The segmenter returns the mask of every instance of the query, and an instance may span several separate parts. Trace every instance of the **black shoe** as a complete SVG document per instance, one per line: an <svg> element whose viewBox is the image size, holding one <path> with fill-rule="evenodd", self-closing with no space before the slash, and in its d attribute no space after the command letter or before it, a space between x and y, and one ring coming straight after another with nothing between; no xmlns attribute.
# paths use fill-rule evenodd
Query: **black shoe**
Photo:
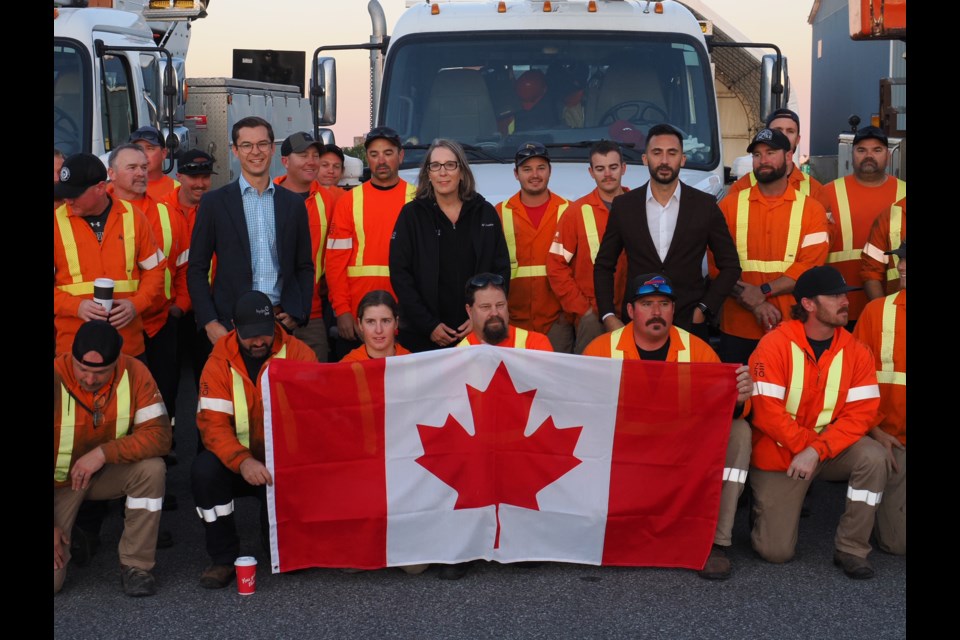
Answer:
<svg viewBox="0 0 960 640"><path fill-rule="evenodd" d="M168 468L174 466L178 465L178 458L176 452L171 448L170 452L167 455L163 456L163 460Z"/></svg>
<svg viewBox="0 0 960 640"><path fill-rule="evenodd" d="M732 570L732 563L727 557L724 547L714 544L711 549L709 556L702 570L698 572L699 577L711 580L724 580L730 577Z"/></svg>
<svg viewBox="0 0 960 640"><path fill-rule="evenodd" d="M176 495L172 494L166 494L163 499L162 510L165 511L176 511L178 507L178 503Z"/></svg>
<svg viewBox="0 0 960 640"><path fill-rule="evenodd" d="M121 565L121 582L125 595L132 597L141 597L154 595L156 591L155 580L150 572L140 568Z"/></svg>
<svg viewBox="0 0 960 640"><path fill-rule="evenodd" d="M234 565L224 565L212 564L205 569L201 575L200 580L200 586L209 589L219 589L227 586L235 579L235 569Z"/></svg>
<svg viewBox="0 0 960 640"><path fill-rule="evenodd" d="M846 575L852 579L869 579L874 577L874 571L868 560L848 553L837 550L834 556L834 564L841 567Z"/></svg>
<svg viewBox="0 0 960 640"><path fill-rule="evenodd" d="M78 567L85 567L96 553L100 545L100 540L99 535L85 531L75 526L72 530L70 551L71 555L71 562Z"/></svg>
<svg viewBox="0 0 960 640"><path fill-rule="evenodd" d="M162 549L172 547L174 543L172 532L168 530L160 530L158 534L156 546L157 549Z"/></svg>
<svg viewBox="0 0 960 640"><path fill-rule="evenodd" d="M448 564L441 566L438 578L444 580L458 580L464 577L469 572L469 563L458 563L456 564Z"/></svg>

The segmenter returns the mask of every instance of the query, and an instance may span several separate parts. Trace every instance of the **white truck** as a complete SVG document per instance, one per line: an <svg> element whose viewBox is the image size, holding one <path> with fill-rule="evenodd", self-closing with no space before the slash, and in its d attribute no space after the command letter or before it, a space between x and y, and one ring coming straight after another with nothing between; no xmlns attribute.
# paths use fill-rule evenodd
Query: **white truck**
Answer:
<svg viewBox="0 0 960 640"><path fill-rule="evenodd" d="M405 145L402 177L414 182L427 145L436 137L454 138L467 149L480 193L495 203L518 190L512 171L514 152L523 141L540 141L548 147L553 161L551 189L568 198L580 197L595 187L586 170L590 145L603 138L622 142L628 164L640 164L646 130L655 123L668 122L683 131L687 163L680 176L689 184L720 197L725 183L724 165L743 152L750 134L767 113L784 104L785 62L779 55L760 58L721 34L713 33L710 45L704 34L714 27L679 2L634 0L411 0L388 38L383 12L377 0L369 0L373 31L369 44L321 46L314 54L311 89L320 127L336 123L336 63L325 51L368 48L371 52L371 125L387 125L398 131ZM724 115L718 107L718 87L743 87L734 101L740 114ZM742 145L724 162L722 124L736 124ZM634 187L648 180L645 166L631 167L624 180ZM704 2L691 1L695 9L705 12ZM773 47L752 42L749 47Z"/></svg>

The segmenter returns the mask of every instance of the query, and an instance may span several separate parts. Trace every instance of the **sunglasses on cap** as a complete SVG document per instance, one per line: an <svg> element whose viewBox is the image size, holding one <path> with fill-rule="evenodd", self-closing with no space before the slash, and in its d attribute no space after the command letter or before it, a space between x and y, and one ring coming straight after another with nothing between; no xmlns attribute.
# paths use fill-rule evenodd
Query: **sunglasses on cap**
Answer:
<svg viewBox="0 0 960 640"><path fill-rule="evenodd" d="M399 140L399 134L392 128L385 126L379 126L371 130L366 136L366 141L370 141L377 138L385 138Z"/></svg>
<svg viewBox="0 0 960 640"><path fill-rule="evenodd" d="M475 275L468 283L471 287L483 288L489 285L500 286L504 285L504 279L500 274L486 273Z"/></svg>
<svg viewBox="0 0 960 640"><path fill-rule="evenodd" d="M659 293L670 296L674 295L672 288L663 277L657 277L646 281L639 286L634 293L634 299L641 296Z"/></svg>
<svg viewBox="0 0 960 640"><path fill-rule="evenodd" d="M533 157L548 157L548 152L545 146L540 143L527 143L517 151L515 158L517 162Z"/></svg>
<svg viewBox="0 0 960 640"><path fill-rule="evenodd" d="M188 172L211 173L213 172L213 163L209 161L205 161L201 162L194 162L180 163L177 169L181 172Z"/></svg>

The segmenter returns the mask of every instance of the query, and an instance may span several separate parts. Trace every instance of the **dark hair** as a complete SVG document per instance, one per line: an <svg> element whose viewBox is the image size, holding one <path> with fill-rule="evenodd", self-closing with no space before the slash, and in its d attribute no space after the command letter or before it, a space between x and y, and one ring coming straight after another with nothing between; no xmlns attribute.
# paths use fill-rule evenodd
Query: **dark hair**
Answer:
<svg viewBox="0 0 960 640"><path fill-rule="evenodd" d="M146 153L142 146L138 144L128 142L117 146L110 153L108 157L108 164L110 168L116 170L116 160L119 154L120 153L125 150L135 150L146 155Z"/></svg>
<svg viewBox="0 0 960 640"><path fill-rule="evenodd" d="M390 308L395 318L399 318L399 306L396 300L390 292L382 290L374 290L369 292L362 297L359 303L356 317L358 321L361 320L366 309L377 306L383 305Z"/></svg>
<svg viewBox="0 0 960 640"><path fill-rule="evenodd" d="M644 152L646 152L647 147L649 147L650 140L655 136L662 135L672 135L678 138L681 148L681 152L683 147L683 135L676 128L669 124L665 123L661 123L653 126L648 130Z"/></svg>
<svg viewBox="0 0 960 640"><path fill-rule="evenodd" d="M432 152L439 147L445 148L453 153L459 165L460 175L460 182L458 188L458 196L463 201L471 199L475 196L475 179L467 161L466 155L461 145L454 141L440 138L433 141L426 153L420 169L415 198L422 198L435 199L433 186L429 178L428 164L432 161Z"/></svg>
<svg viewBox="0 0 960 640"><path fill-rule="evenodd" d="M239 120L233 125L231 134L233 146L237 144L240 129L247 128L266 127L269 138L271 142L275 141L273 128L269 122L263 118L258 116L248 116Z"/></svg>
<svg viewBox="0 0 960 640"><path fill-rule="evenodd" d="M341 163L345 162L345 158L344 154L342 150L338 145L331 143L324 145L320 152L321 157L327 153L333 153L339 157Z"/></svg>
<svg viewBox="0 0 960 640"><path fill-rule="evenodd" d="M623 161L622 152L620 145L614 141L602 140L593 145L590 149L589 156L592 167L592 157L597 154L602 155L606 155L612 152L617 152L621 162Z"/></svg>
<svg viewBox="0 0 960 640"><path fill-rule="evenodd" d="M465 286L465 301L467 305L473 306L475 299L475 291L493 288L501 291L507 294L505 281L502 276L488 272L483 272L471 277L467 282Z"/></svg>
<svg viewBox="0 0 960 640"><path fill-rule="evenodd" d="M53 153L54 157L56 158L60 158L65 159L65 156L63 152L59 149L55 147L54 146Z"/></svg>
<svg viewBox="0 0 960 640"><path fill-rule="evenodd" d="M797 303L791 306L790 314L792 319L798 320L802 322L806 322L809 316L809 312L803 307L801 303Z"/></svg>

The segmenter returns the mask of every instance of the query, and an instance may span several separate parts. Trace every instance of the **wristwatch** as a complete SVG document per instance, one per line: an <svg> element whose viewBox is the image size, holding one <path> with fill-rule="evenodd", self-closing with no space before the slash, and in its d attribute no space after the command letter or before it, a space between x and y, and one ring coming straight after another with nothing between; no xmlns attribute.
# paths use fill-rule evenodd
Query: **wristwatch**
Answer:
<svg viewBox="0 0 960 640"><path fill-rule="evenodd" d="M700 309L706 319L710 317L710 311L707 305L704 302L700 302L696 305L698 309Z"/></svg>
<svg viewBox="0 0 960 640"><path fill-rule="evenodd" d="M760 291L768 298L773 295L771 285L768 283L763 283L760 287Z"/></svg>

